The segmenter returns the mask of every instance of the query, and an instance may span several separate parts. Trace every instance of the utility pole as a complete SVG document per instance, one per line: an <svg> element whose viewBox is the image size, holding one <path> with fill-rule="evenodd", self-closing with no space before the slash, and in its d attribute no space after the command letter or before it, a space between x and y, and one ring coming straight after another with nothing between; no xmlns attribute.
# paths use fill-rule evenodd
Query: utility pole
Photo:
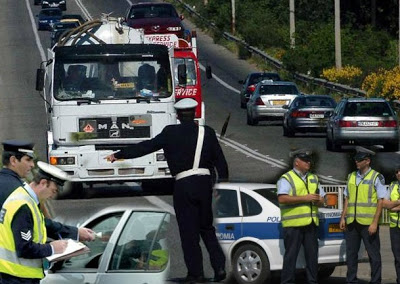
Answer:
<svg viewBox="0 0 400 284"><path fill-rule="evenodd" d="M207 6L208 4L208 0L204 0L204 6Z"/></svg>
<svg viewBox="0 0 400 284"><path fill-rule="evenodd" d="M236 31L236 24L235 13L236 15L235 8L235 0L231 0L231 4L232 18L231 26L232 30L232 34L234 35Z"/></svg>
<svg viewBox="0 0 400 284"><path fill-rule="evenodd" d="M399 26L399 41L398 45L399 55L399 60L398 58L399 62L399 67L400 65L400 0L399 1L399 13L398 18L399 24L398 22Z"/></svg>
<svg viewBox="0 0 400 284"><path fill-rule="evenodd" d="M291 48L294 48L295 46L295 5L294 0L289 0L289 4L290 22L290 44Z"/></svg>
<svg viewBox="0 0 400 284"><path fill-rule="evenodd" d="M335 51L336 69L341 69L342 67L341 48L341 40L340 21L340 0L334 0L335 4Z"/></svg>

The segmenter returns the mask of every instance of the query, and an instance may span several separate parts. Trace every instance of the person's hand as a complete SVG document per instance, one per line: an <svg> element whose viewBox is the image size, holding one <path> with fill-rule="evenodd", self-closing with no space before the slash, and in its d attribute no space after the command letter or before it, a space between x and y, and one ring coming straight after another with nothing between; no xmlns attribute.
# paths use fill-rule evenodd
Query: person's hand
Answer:
<svg viewBox="0 0 400 284"><path fill-rule="evenodd" d="M105 159L110 162L112 163L116 161L117 160L114 155L115 154L110 154L112 155L107 156Z"/></svg>
<svg viewBox="0 0 400 284"><path fill-rule="evenodd" d="M309 194L305 196L306 200L309 201L314 202L318 202L320 199L320 195L318 194Z"/></svg>
<svg viewBox="0 0 400 284"><path fill-rule="evenodd" d="M370 226L369 224L368 231L368 232L370 236L376 233L377 231L378 225L374 223L373 222Z"/></svg>
<svg viewBox="0 0 400 284"><path fill-rule="evenodd" d="M95 232L88 228L82 227L78 229L79 236L79 240L82 241L93 241L95 238Z"/></svg>
<svg viewBox="0 0 400 284"><path fill-rule="evenodd" d="M66 240L58 240L50 242L50 244L53 248L54 253L57 254L63 253L66 250L68 241Z"/></svg>
<svg viewBox="0 0 400 284"><path fill-rule="evenodd" d="M345 230L346 228L346 223L345 218L341 218L340 220L339 227L341 230Z"/></svg>

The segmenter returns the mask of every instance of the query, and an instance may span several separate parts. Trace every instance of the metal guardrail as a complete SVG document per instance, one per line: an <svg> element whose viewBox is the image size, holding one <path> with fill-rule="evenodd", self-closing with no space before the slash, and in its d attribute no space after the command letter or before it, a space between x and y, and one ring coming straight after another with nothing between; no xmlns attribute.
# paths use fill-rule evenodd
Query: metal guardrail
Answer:
<svg viewBox="0 0 400 284"><path fill-rule="evenodd" d="M323 87L332 91L349 94L357 96L366 96L366 92L358 88L352 88L348 86L327 81L323 79L319 78L312 77L301 73L296 72L293 74L295 79L303 82L309 84L317 85ZM286 70L282 62L275 58L274 58L263 51L255 47L251 46L245 41L226 32L222 32L222 35L225 39L236 42L244 47L251 53L259 56L264 59L264 60L278 69L282 69ZM174 0L182 5L186 11L200 19L209 27L215 30L218 30L216 25L212 22L211 22L193 9L190 5L186 4L183 0Z"/></svg>
<svg viewBox="0 0 400 284"><path fill-rule="evenodd" d="M332 206L331 208L343 209L343 208L344 199L339 197L343 197L343 193L345 186L346 185L321 185L321 186L327 194L328 193L336 193L338 196L338 201L336 205L337 206ZM387 209L383 209L382 211L381 218L381 223L384 224L389 224L389 212ZM389 188L388 184L387 186L386 185L387 189Z"/></svg>

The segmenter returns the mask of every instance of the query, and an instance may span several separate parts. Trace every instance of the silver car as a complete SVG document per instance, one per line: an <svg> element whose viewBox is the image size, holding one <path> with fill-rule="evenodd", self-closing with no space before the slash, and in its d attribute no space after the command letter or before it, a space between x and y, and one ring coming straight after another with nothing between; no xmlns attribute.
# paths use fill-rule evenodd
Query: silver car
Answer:
<svg viewBox="0 0 400 284"><path fill-rule="evenodd" d="M340 101L328 121L327 127L326 148L333 151L340 150L342 145L383 145L387 151L398 151L399 143L398 116L387 101L381 98L345 98Z"/></svg>
<svg viewBox="0 0 400 284"><path fill-rule="evenodd" d="M82 255L71 257L70 259L54 263L41 283L74 284L82 283L93 284L103 284L116 283L120 284L143 283L159 284L164 282L169 273L170 261L166 241L166 235L167 227L170 221L170 214L162 210L147 206L142 208L121 205L103 209L81 225L95 231L97 236L94 241L85 243L89 248L90 252Z"/></svg>
<svg viewBox="0 0 400 284"><path fill-rule="evenodd" d="M333 111L336 106L335 100L331 97L327 95L305 95L296 97L289 106L282 106L288 109L284 116L283 127L283 135L290 137L294 136L296 132L313 132L326 133L326 126L329 116Z"/></svg>
<svg viewBox="0 0 400 284"><path fill-rule="evenodd" d="M268 120L274 118L282 119L287 109L283 108L284 105L289 105L297 96L301 95L295 83L291 82L281 81L264 80L258 83L254 92L251 96L247 104L247 125L257 125L260 120Z"/></svg>

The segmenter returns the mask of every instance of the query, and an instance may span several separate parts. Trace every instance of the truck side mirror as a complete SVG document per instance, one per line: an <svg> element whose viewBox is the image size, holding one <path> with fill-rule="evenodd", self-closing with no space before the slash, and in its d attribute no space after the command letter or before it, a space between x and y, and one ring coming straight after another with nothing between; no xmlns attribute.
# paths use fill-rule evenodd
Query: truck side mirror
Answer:
<svg viewBox="0 0 400 284"><path fill-rule="evenodd" d="M38 69L37 68L36 79L36 90L39 91L43 91L44 87L44 84L45 70L42 68Z"/></svg>
<svg viewBox="0 0 400 284"><path fill-rule="evenodd" d="M211 66L207 65L209 66L206 66L206 77L207 79L211 79L212 77L212 70Z"/></svg>
<svg viewBox="0 0 400 284"><path fill-rule="evenodd" d="M186 69L186 65L184 64L179 64L178 67L178 81L179 85L186 85L187 79Z"/></svg>

